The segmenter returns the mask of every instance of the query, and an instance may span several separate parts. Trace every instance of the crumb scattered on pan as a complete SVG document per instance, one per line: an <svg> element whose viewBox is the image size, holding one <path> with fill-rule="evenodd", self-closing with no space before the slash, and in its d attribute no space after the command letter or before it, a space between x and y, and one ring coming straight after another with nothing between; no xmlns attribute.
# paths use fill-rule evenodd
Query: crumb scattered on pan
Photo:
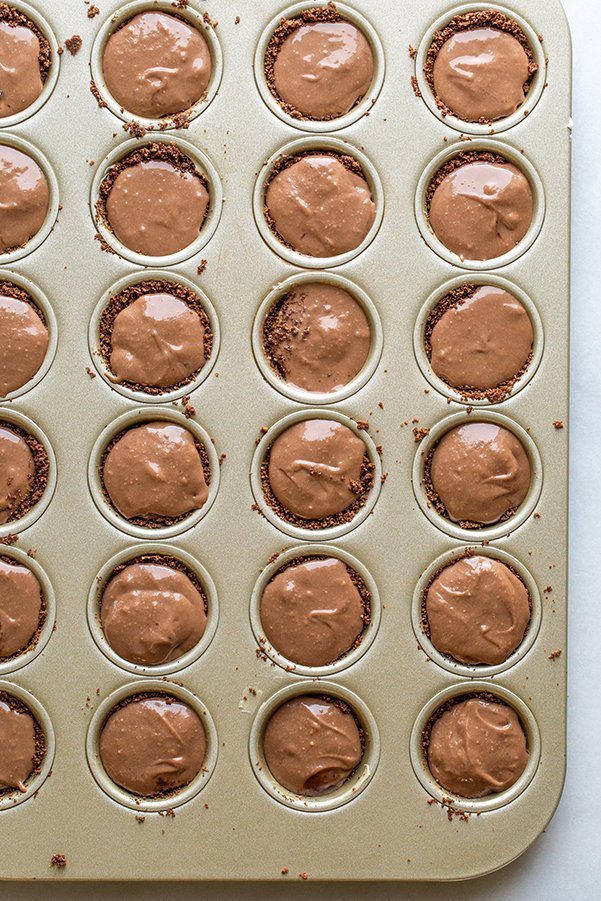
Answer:
<svg viewBox="0 0 601 901"><path fill-rule="evenodd" d="M99 108L106 108L107 104L102 98L95 82L92 78L90 81L90 90L92 94L96 100Z"/></svg>
<svg viewBox="0 0 601 901"><path fill-rule="evenodd" d="M140 824L145 822L145 816L137 814L136 813L135 818L136 823Z"/></svg>
<svg viewBox="0 0 601 901"><path fill-rule="evenodd" d="M87 15L89 19L93 19L94 18L100 14L100 10L97 6L93 5L89 5L89 7L87 11Z"/></svg>
<svg viewBox="0 0 601 901"><path fill-rule="evenodd" d="M96 378L96 374L90 367L86 367L86 372L90 379L92 380Z"/></svg>
<svg viewBox="0 0 601 901"><path fill-rule="evenodd" d="M409 48L408 49L410 58L415 60L417 53L417 52L416 48L411 44L409 44Z"/></svg>
<svg viewBox="0 0 601 901"><path fill-rule="evenodd" d="M67 860L64 854L60 853L55 853L51 858L51 866L55 867L59 869L64 869L67 865Z"/></svg>
<svg viewBox="0 0 601 901"><path fill-rule="evenodd" d="M308 874L306 871L302 871L304 872L299 873L299 878L305 881L307 881L309 878Z"/></svg>
<svg viewBox="0 0 601 901"><path fill-rule="evenodd" d="M0 545L12 546L17 543L19 539L17 534L10 534L0 538Z"/></svg>
<svg viewBox="0 0 601 901"><path fill-rule="evenodd" d="M240 20L240 16L236 16L235 21L234 19L234 24L236 25L240 24L241 18Z"/></svg>
<svg viewBox="0 0 601 901"><path fill-rule="evenodd" d="M208 263L207 259L202 259L199 264L197 268L197 273L198 275L202 275L206 270Z"/></svg>
<svg viewBox="0 0 601 901"><path fill-rule="evenodd" d="M281 872L282 875L288 875L289 873L289 868L287 867L283 867L280 872Z"/></svg>
<svg viewBox="0 0 601 901"><path fill-rule="evenodd" d="M557 420L553 422L553 425L556 430L560 430L564 428L564 424L562 420Z"/></svg>
<svg viewBox="0 0 601 901"><path fill-rule="evenodd" d="M552 661L553 661L557 659L561 656L562 650L558 649L550 653L548 659Z"/></svg>
<svg viewBox="0 0 601 901"><path fill-rule="evenodd" d="M430 432L430 428L420 428L414 427L412 431L413 431L414 438L416 443L420 443L424 438L428 436Z"/></svg>
<svg viewBox="0 0 601 901"><path fill-rule="evenodd" d="M422 93L419 86L417 78L415 76L411 76L411 82L412 88L414 93L417 98L422 98Z"/></svg>
<svg viewBox="0 0 601 901"><path fill-rule="evenodd" d="M69 52L73 56L75 56L81 48L83 42L80 35L74 35L64 41L65 47Z"/></svg>

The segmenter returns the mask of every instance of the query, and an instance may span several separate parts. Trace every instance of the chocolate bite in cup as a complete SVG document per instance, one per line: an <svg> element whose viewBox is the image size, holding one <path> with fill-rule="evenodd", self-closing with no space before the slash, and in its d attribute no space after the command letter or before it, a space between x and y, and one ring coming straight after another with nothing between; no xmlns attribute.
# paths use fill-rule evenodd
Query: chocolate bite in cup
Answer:
<svg viewBox="0 0 601 901"><path fill-rule="evenodd" d="M2 200L0 207L0 254L8 254L26 245L40 230L44 223L49 209L50 191L46 176L38 164L30 156L14 147L0 143L0 196Z"/></svg>
<svg viewBox="0 0 601 901"><path fill-rule="evenodd" d="M426 212L430 227L441 243L464 261L485 261L498 258L515 249L526 236L532 224L534 212L533 188L525 173L502 155L486 151L465 151L455 155L436 173L426 192Z"/></svg>
<svg viewBox="0 0 601 901"><path fill-rule="evenodd" d="M100 759L109 778L130 793L146 798L167 797L190 783L202 770L206 752L206 734L199 716L187 703L171 695L160 693L141 693L127 698L110 711L101 731L99 742Z"/></svg>
<svg viewBox="0 0 601 901"><path fill-rule="evenodd" d="M40 583L32 571L9 556L0 556L0 662L4 662L20 655L35 647L46 618L46 604Z"/></svg>
<svg viewBox="0 0 601 901"><path fill-rule="evenodd" d="M504 663L523 641L531 618L531 600L525 584L513 569L499 559L470 552L439 571L424 592L422 610L423 627L432 644L442 654L466 665L498 665Z"/></svg>
<svg viewBox="0 0 601 901"><path fill-rule="evenodd" d="M531 482L531 468L528 455L521 442L512 431L489 421L475 421L454 427L443 436L427 455L424 468L424 485L428 499L438 513L465 529L478 529L508 520L516 513L528 494Z"/></svg>
<svg viewBox="0 0 601 901"><path fill-rule="evenodd" d="M194 381L210 358L213 346L213 336L209 319L197 294L182 284L158 280L145 280L126 288L111 297L101 315L99 325L99 349L109 379L132 390L154 395L180 388Z"/></svg>
<svg viewBox="0 0 601 901"><path fill-rule="evenodd" d="M144 555L116 567L102 591L100 601L100 620L106 640L114 652L126 661L143 666L157 666L177 660L198 644L205 631L207 620L207 599L201 584L196 575L177 558L166 555Z"/></svg>
<svg viewBox="0 0 601 901"><path fill-rule="evenodd" d="M274 439L261 465L261 483L266 502L281 519L305 529L314 530L333 527L351 521L365 504L374 482L374 466L370 459L365 443L347 426L333 419L310 418L288 427Z"/></svg>
<svg viewBox="0 0 601 901"><path fill-rule="evenodd" d="M44 734L36 719L28 707L14 696L4 691L0 691L0 797L16 790L25 794L31 778L39 772L46 750Z"/></svg>
<svg viewBox="0 0 601 901"><path fill-rule="evenodd" d="M185 112L205 98L212 73L212 58L207 42L198 28L180 16L160 10L148 10L137 14L119 25L106 42L102 57L102 71L107 88L120 106L133 115L151 119L157 119Z"/></svg>
<svg viewBox="0 0 601 901"><path fill-rule="evenodd" d="M49 42L34 22L18 10L4 3L0 3L0 59L2 63L0 70L0 119L10 117L27 109L36 101L41 94L51 66L51 50Z"/></svg>
<svg viewBox="0 0 601 901"><path fill-rule="evenodd" d="M365 740L362 730L350 707L343 701L323 695L307 695L293 698L280 706L271 717L266 726L263 737L263 751L266 763L273 777L284 789L302 796L318 796L330 793L344 785L357 769L363 757Z"/></svg>
<svg viewBox="0 0 601 901"><path fill-rule="evenodd" d="M371 594L358 573L337 557L307 556L291 561L276 573L264 589L260 604L260 613L262 628L269 643L288 660L295 664L318 667L330 665L345 655L360 643L364 631L371 619Z"/></svg>
<svg viewBox="0 0 601 901"><path fill-rule="evenodd" d="M369 234L376 217L376 206L362 166L354 157L326 150L316 150L281 157L271 170L264 198L264 215L269 226L280 242L293 251L310 257L323 258L335 257L356 250Z"/></svg>
<svg viewBox="0 0 601 901"><path fill-rule="evenodd" d="M484 9L454 16L446 26L435 34L425 59L424 73L443 116L452 115L467 122L489 124L512 115L524 102L538 67L527 37L515 21L496 10Z"/></svg>
<svg viewBox="0 0 601 901"><path fill-rule="evenodd" d="M210 191L208 179L197 167L191 158L174 143L156 142L132 151L109 168L100 185L96 213L99 219L126 248L139 254L150 257L165 257L185 249L198 238L208 214L210 203Z"/></svg>
<svg viewBox="0 0 601 901"><path fill-rule="evenodd" d="M0 525L14 522L24 517L36 504L42 496L48 483L49 461L48 455L43 445L30 434L11 422L0 418Z"/></svg>
<svg viewBox="0 0 601 901"><path fill-rule="evenodd" d="M269 89L284 111L289 115L300 120L328 121L342 117L358 105L373 83L375 65L372 47L360 28L342 17L332 2L326 6L311 8L292 18L282 18L269 41L265 55L265 76Z"/></svg>
<svg viewBox="0 0 601 901"><path fill-rule="evenodd" d="M430 314L426 324L424 339L426 354L435 375L465 398L472 400L486 399L493 403L501 401L508 397L516 383L526 372L533 356L534 330L529 314L519 300L506 290L491 285L468 285L455 288L439 301Z"/></svg>
<svg viewBox="0 0 601 901"><path fill-rule="evenodd" d="M9 281L0 280L0 398L3 398L27 384L38 372L44 362L49 344L49 334L44 314L31 297L28 292Z"/></svg>
<svg viewBox="0 0 601 901"><path fill-rule="evenodd" d="M467 799L481 798L508 790L516 783L524 771L528 762L527 739L519 717L513 708L499 700L494 694L475 693L454 698L440 707L427 725L422 737L424 753L432 776L445 791Z"/></svg>
<svg viewBox="0 0 601 901"><path fill-rule="evenodd" d="M300 284L294 287L276 301L266 316L262 331L263 349L266 358L276 375L290 386L314 393L331 393L343 388L361 372L368 358L372 339L370 324L362 307L349 292L335 285L316 282Z"/></svg>
<svg viewBox="0 0 601 901"><path fill-rule="evenodd" d="M106 498L116 511L132 524L148 528L161 528L171 526L203 507L208 498L211 475L209 460L206 449L187 428L168 420L158 420L127 428L113 438L103 453L100 465L100 476Z"/></svg>

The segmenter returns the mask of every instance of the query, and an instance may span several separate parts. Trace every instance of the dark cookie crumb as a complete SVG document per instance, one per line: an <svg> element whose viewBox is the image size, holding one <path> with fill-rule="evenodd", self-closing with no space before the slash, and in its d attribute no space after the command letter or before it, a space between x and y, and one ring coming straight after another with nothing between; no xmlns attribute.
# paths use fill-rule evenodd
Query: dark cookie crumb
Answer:
<svg viewBox="0 0 601 901"><path fill-rule="evenodd" d="M90 81L90 90L96 101L100 109L107 107L107 104L103 99L97 86L94 80L92 78Z"/></svg>
<svg viewBox="0 0 601 901"><path fill-rule="evenodd" d="M208 262L206 259L202 259L199 264L197 268L197 274L200 275L204 274L207 268Z"/></svg>
<svg viewBox="0 0 601 901"><path fill-rule="evenodd" d="M76 55L82 47L83 41L80 35L74 35L70 38L66 39L64 43L66 48L72 56Z"/></svg>
<svg viewBox="0 0 601 901"><path fill-rule="evenodd" d="M87 18L92 19L99 15L101 11L98 7L94 5L90 5L87 11Z"/></svg>
<svg viewBox="0 0 601 901"><path fill-rule="evenodd" d="M557 659L561 656L562 652L562 651L558 649L551 652L548 657L549 660L553 661Z"/></svg>
<svg viewBox="0 0 601 901"><path fill-rule="evenodd" d="M419 99L423 96L417 79L415 76L411 76L411 84L414 95Z"/></svg>
<svg viewBox="0 0 601 901"><path fill-rule="evenodd" d="M562 420L557 420L553 422L553 425L556 430L560 430L564 428L564 424Z"/></svg>
<svg viewBox="0 0 601 901"><path fill-rule="evenodd" d="M60 869L64 869L67 865L67 860L64 854L60 853L55 853L51 858L50 866Z"/></svg>

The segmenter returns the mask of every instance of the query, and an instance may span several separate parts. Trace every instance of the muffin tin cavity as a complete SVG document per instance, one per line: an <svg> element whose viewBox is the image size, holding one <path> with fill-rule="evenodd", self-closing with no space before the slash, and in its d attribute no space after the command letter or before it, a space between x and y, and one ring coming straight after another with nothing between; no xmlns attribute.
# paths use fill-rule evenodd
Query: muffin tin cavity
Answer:
<svg viewBox="0 0 601 901"><path fill-rule="evenodd" d="M223 73L223 56L220 43L213 25L209 17L186 4L176 5L170 0L136 0L120 8L115 15L108 16L97 34L92 50L90 65L94 84L100 96L107 107L115 116L127 123L133 121L147 131L157 129L164 130L186 127L207 109L218 93ZM208 85L203 95L187 109L157 118L144 117L133 113L124 108L112 95L106 83L103 65L103 57L108 39L130 21L133 17L146 12L161 12L189 24L199 31L207 45L211 60L211 71Z"/></svg>
<svg viewBox="0 0 601 901"><path fill-rule="evenodd" d="M101 298L91 318L88 336L90 354L95 367L99 374L108 385L128 399L140 403L168 402L180 399L194 391L204 383L213 370L220 351L220 327L216 312L205 292L185 277L161 270L145 270L143 275L128 276L115 283ZM198 314L205 332L203 345L205 360L201 368L172 387L155 387L135 384L127 380L118 381L110 368L111 338L116 315L137 299L148 294L170 294L181 301Z"/></svg>
<svg viewBox="0 0 601 901"><path fill-rule="evenodd" d="M212 717L204 703L193 693L180 685L160 679L131 682L122 686L103 700L95 712L89 726L86 742L86 751L88 764L95 779L102 790L112 799L127 808L142 812L157 812L178 807L194 799L207 784L214 772L218 756L218 736ZM203 765L197 776L188 784L179 789L157 797L144 797L125 790L115 783L108 775L102 763L99 748L100 737L102 730L113 710L131 697L146 696L163 696L176 699L188 705L198 716L203 726L206 742L206 749Z"/></svg>
<svg viewBox="0 0 601 901"><path fill-rule="evenodd" d="M471 678L490 677L506 671L523 659L533 646L539 632L542 618L542 608L540 595L537 584L528 569L518 560L506 552L495 547L474 547L462 550L454 549L446 552L433 561L422 574L415 588L412 601L411 614L414 633L424 653L439 666L452 674ZM469 554L496 560L506 565L523 583L529 595L530 607L530 618L523 640L513 653L502 663L495 665L467 665L437 650L430 639L425 607L426 592L436 577L446 568L464 558Z"/></svg>
<svg viewBox="0 0 601 901"><path fill-rule="evenodd" d="M253 202L254 216L259 232L270 249L289 263L307 269L318 269L333 268L348 262L363 252L374 240L380 228L384 213L384 197L382 184L375 168L365 154L352 145L339 139L324 136L300 138L286 145L272 155L262 168L255 186ZM331 256L313 256L293 249L277 232L267 206L267 192L275 176L303 158L312 155L325 155L341 162L347 161L349 169L365 180L375 207L375 217L364 238L353 248Z"/></svg>
<svg viewBox="0 0 601 901"><path fill-rule="evenodd" d="M313 677L328 677L345 670L360 660L370 649L379 629L381 617L381 602L376 582L365 566L355 557L334 545L316 545L302 545L290 548L281 554L263 570L252 592L250 607L250 621L259 652L267 657L287 672L293 675ZM295 663L285 657L277 648L272 646L266 637L261 617L261 603L265 589L274 578L289 567L315 558L322 559L334 559L342 562L360 591L364 605L364 628L354 644L336 660L329 665L311 666Z"/></svg>
<svg viewBox="0 0 601 901"><path fill-rule="evenodd" d="M126 260L146 267L165 267L181 263L200 251L210 241L216 230L220 220L223 200L222 186L218 173L210 159L194 145L181 139L159 134L141 141L135 139L127 141L114 149L97 168L92 184L90 202L92 217L101 238L117 254ZM148 255L125 245L116 235L107 215L107 199L112 195L117 177L132 170L131 162L151 162L157 158L171 163L174 168L197 175L200 187L208 193L208 203L204 217L200 221L198 235L185 246L164 255ZM161 227L165 226L165 219L161 217Z"/></svg>
<svg viewBox="0 0 601 901"><path fill-rule="evenodd" d="M8 788L0 790L0 812L9 810L35 796L42 787L52 768L55 754L55 740L53 727L47 712L37 699L27 691L14 683L0 681L0 700L10 708L30 715L34 721L35 751L33 759L34 768L24 782L24 791ZM2 753L3 761L6 759Z"/></svg>
<svg viewBox="0 0 601 901"><path fill-rule="evenodd" d="M39 288L27 279L12 272L0 270L0 296L6 296L22 303L28 303L37 314L47 331L48 335L47 347L42 363L29 380L0 397L0 402L10 401L22 396L39 384L48 372L55 358L58 340L58 330L56 318L52 307L45 295ZM6 348L0 347L0 361L5 358ZM7 359L7 367L10 366L10 359Z"/></svg>
<svg viewBox="0 0 601 901"><path fill-rule="evenodd" d="M533 112L545 89L547 73L547 58L541 37L523 17L495 3L469 3L460 5L445 13L433 23L424 36L417 51L416 60L416 73L417 83L424 101L430 111L441 121L462 134L482 136L505 131L518 125ZM524 100L512 114L490 121L466 121L444 108L444 104L437 98L431 78L424 70L431 68L430 49L434 42L438 42L439 34L456 25L459 32L465 29L477 15L483 13L487 16L480 26L475 23L470 27L495 27L495 15L500 15L515 24L525 39L527 46L526 52L536 66L536 72L528 77L528 86Z"/></svg>
<svg viewBox="0 0 601 901"><path fill-rule="evenodd" d="M419 180L415 200L415 216L420 233L430 249L447 262L461 268L480 272L505 266L517 260L530 249L540 234L545 217L545 196L542 182L536 170L525 155L508 144L484 139L474 139L467 143L456 144L440 152L426 168ZM435 186L445 173L450 173L471 162L492 162L496 164L510 164L527 179L532 193L532 215L529 226L523 238L506 252L486 259L469 259L449 249L435 233L430 220L430 204Z"/></svg>
<svg viewBox="0 0 601 901"><path fill-rule="evenodd" d="M15 547L0 547L0 561L8 565L28 569L40 585L41 605L40 614L37 628L29 640L22 648L7 656L0 656L0 676L19 670L35 660L42 652L48 643L54 630L56 617L56 604L55 595L51 581L42 566L34 559L26 553Z"/></svg>
<svg viewBox="0 0 601 901"><path fill-rule="evenodd" d="M93 447L88 466L88 483L94 502L101 513L114 527L131 536L151 540L159 540L176 536L198 524L209 512L218 493L220 474L219 459L211 438L199 424L172 410L162 407L147 407L123 414L103 430ZM206 480L209 473L208 496L202 507L184 515L174 517L172 522L161 525L141 524L127 519L118 512L111 501L104 485L102 470L107 453L117 440L131 429L152 422L162 422L174 424L190 433L198 450Z"/></svg>
<svg viewBox="0 0 601 901"><path fill-rule="evenodd" d="M250 762L256 777L264 790L274 799L284 805L295 810L310 813L318 813L339 808L356 798L366 789L377 768L380 756L380 738L376 723L368 707L354 692L333 682L322 681L318 683L305 681L282 688L265 701L258 710L251 728L249 747ZM302 696L323 696L328 699L342 701L353 713L362 737L363 751L361 762L345 783L335 790L322 795L306 796L293 793L283 787L274 779L266 763L263 747L263 737L271 716L286 702Z"/></svg>
<svg viewBox="0 0 601 901"><path fill-rule="evenodd" d="M540 762L541 744L538 725L528 706L516 695L506 688L488 681L473 680L468 683L461 682L446 688L433 697L421 710L415 722L411 733L410 746L411 761L415 775L427 793L445 806L470 813L482 813L496 810L505 806L520 796L533 780ZM507 790L478 799L469 799L457 796L440 786L429 769L424 750L424 736L432 720L440 709L479 694L488 700L506 704L515 711L525 734L528 757L526 767L514 785Z"/></svg>
<svg viewBox="0 0 601 901"><path fill-rule="evenodd" d="M307 541L331 540L342 536L357 528L372 512L379 497L382 480L382 469L380 456L372 439L364 429L360 429L355 421L346 415L332 410L317 409L300 411L290 414L272 426L262 437L256 449L251 466L251 487L258 507L267 520L278 529L291 537ZM357 495L358 501L348 510L334 516L311 520L304 520L288 511L277 501L270 487L268 472L269 457L274 443L287 429L308 420L329 420L347 427L356 437L362 440L365 446L365 463L362 469L362 489Z"/></svg>
<svg viewBox="0 0 601 901"><path fill-rule="evenodd" d="M88 597L87 610L88 624L93 638L98 648L111 663L133 674L155 677L171 674L191 666L204 654L214 638L219 618L218 597L214 583L205 567L191 555L179 548L170 545L149 543L126 549L112 557L101 569L91 585ZM118 655L108 642L101 622L100 613L103 595L107 585L116 573L133 564L149 562L174 568L188 576L194 586L203 595L206 617L204 632L196 645L176 659L160 665L138 665Z"/></svg>
<svg viewBox="0 0 601 901"><path fill-rule="evenodd" d="M12 534L21 532L35 523L48 507L54 494L57 478L57 467L54 452L47 437L35 423L21 413L10 409L0 408L0 429L5 429L21 439L29 449L33 462L33 475L28 493L23 495L18 507L9 506L4 512L9 518L0 525L0 538L4 538Z"/></svg>
<svg viewBox="0 0 601 901"><path fill-rule="evenodd" d="M529 384L538 370L544 351L544 337L542 321L537 309L530 297L514 283L493 274L478 273L471 276L461 276L446 283L434 292L424 304L418 315L413 335L415 355L422 374L433 387L444 396L458 403L473 406L483 406L493 403L501 403L514 396ZM531 355L526 365L518 376L495 388L478 391L470 388L458 389L447 383L433 371L427 347L429 336L440 304L448 298L451 307L455 297L467 298L482 286L489 286L506 292L514 297L526 311L532 324L534 338Z"/></svg>
<svg viewBox="0 0 601 901"><path fill-rule="evenodd" d="M0 132L0 152L3 147L11 149L30 158L40 169L45 179L48 193L48 201L47 210L43 220L35 232L18 246L10 247L4 252L0 252L0 266L11 264L31 254L43 244L53 230L59 212L59 191L57 179L52 168L45 155L26 140L11 134Z"/></svg>
<svg viewBox="0 0 601 901"><path fill-rule="evenodd" d="M450 536L469 543L500 538L514 531L526 521L534 511L541 495L543 480L542 462L537 446L526 430L512 420L498 413L488 410L481 410L477 414L459 413L450 416L436 424L419 446L414 460L413 471L413 489L419 505L425 515L436 527ZM528 491L522 503L504 519L493 524L470 528L463 527L438 511L428 472L432 454L443 437L455 428L474 423L491 423L510 432L521 444L527 456L530 468L530 482Z"/></svg>
<svg viewBox="0 0 601 901"><path fill-rule="evenodd" d="M316 21L325 21L330 11L309 0L292 6L281 12L269 23L262 35L256 50L254 64L255 79L261 97L271 112L288 125L304 131L315 133L325 133L349 127L365 115L374 105L381 91L385 73L385 58L383 48L377 32L365 17L353 9L343 4L336 3L334 14L338 21L348 22L355 26L367 40L373 57L373 75L371 84L366 92L352 107L348 112L338 116L322 119L304 115L299 111L291 108L278 98L277 90L273 84L273 58L270 65L268 57L273 49L277 55L278 47L273 47L276 43L281 46L274 33L281 27L283 21L299 19L305 24L303 18L308 11L320 10ZM287 38L289 29L285 29Z"/></svg>
<svg viewBox="0 0 601 901"><path fill-rule="evenodd" d="M252 343L255 359L263 376L271 386L288 398L299 403L318 405L332 404L345 399L361 390L368 382L375 372L381 357L383 345L383 333L381 321L376 307L367 294L355 284L347 279L334 273L326 272L304 273L290 277L273 289L261 304L253 323ZM366 360L358 373L344 385L330 392L309 391L295 385L289 384L268 358L266 350L266 328L271 314L288 295L301 294L304 285L326 285L345 291L354 299L365 315L370 329L370 344Z"/></svg>
<svg viewBox="0 0 601 901"><path fill-rule="evenodd" d="M0 23L4 21L16 21L12 11L25 20L16 22L20 26L29 27L26 20L32 23L40 41L40 71L42 82L42 91L31 103L21 110L0 118L0 129L12 127L28 119L41 109L52 95L58 79L60 67L60 57L58 44L55 36L46 19L35 9L21 0L11 0L7 5L6 18L0 18Z"/></svg>

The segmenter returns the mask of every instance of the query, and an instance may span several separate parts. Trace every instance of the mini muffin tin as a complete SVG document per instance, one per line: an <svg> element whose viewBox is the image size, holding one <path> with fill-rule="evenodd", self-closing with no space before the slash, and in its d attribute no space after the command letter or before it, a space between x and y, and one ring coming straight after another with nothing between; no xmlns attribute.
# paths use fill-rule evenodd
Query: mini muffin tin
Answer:
<svg viewBox="0 0 601 901"><path fill-rule="evenodd" d="M44 497L23 520L0 526L0 553L31 566L43 586L47 616L37 648L0 664L0 689L28 705L46 736L46 756L24 792L0 794L2 876L7 879L364 880L460 879L495 870L521 854L544 829L560 797L564 774L565 730L567 440L570 141L570 41L560 1L514 0L510 10L531 40L540 67L522 111L490 128L441 117L420 69L433 32L459 12L503 6L435 0L339 4L339 12L362 25L375 53L375 79L367 97L340 121L306 122L283 114L265 83L261 58L276 21L316 4L261 0L173 3L168 0L99 0L101 12L90 19L84 0L10 0L45 32L54 51L50 73L39 101L28 112L0 121L0 140L36 158L48 177L51 198L46 224L29 245L0 258L0 278L24 287L43 311L51 335L47 359L33 382L0 403L0 419L29 431L47 447L51 469ZM213 354L196 380L184 390L153 396L110 385L97 352L99 318L110 295L144 279L179 280L197 293L213 328ZM99 58L111 28L142 9L159 9L188 18L205 29L215 67L206 100L194 107L188 129L141 121L148 133L135 139L122 128L133 119L106 94ZM500 285L514 292L531 315L535 333L533 360L508 397L498 404L466 401L432 374L421 342L427 318L437 300L458 283ZM259 467L274 437L289 423L309 417L339 419L363 439L376 474L366 505L350 524L314 531L286 524L264 503ZM436 653L421 630L422 591L434 574L471 547L509 563L529 587L533 615L522 646L500 667L462 667ZM261 639L260 591L276 570L295 557L329 554L340 558L359 572L372 594L372 617L359 646L328 668L292 667ZM136 148L154 141L176 141L209 180L211 199L208 217L196 243L171 257L144 257L128 251L96 217L98 189L108 167ZM364 369L348 387L329 397L291 390L276 377L262 355L261 324L271 304L293 283L321 279L348 287L365 310L372 328L372 347ZM376 223L359 249L324 261L299 255L279 243L264 217L264 191L272 166L282 155L316 149L352 155L361 163L376 202ZM116 565L145 554L173 555L195 571L207 597L208 628L198 647L165 667L139 667L122 660L107 646L98 619L98 595ZM480 149L501 153L526 172L535 190L535 215L529 235L511 255L483 264L460 260L437 243L424 214L428 181L451 155ZM109 441L126 427L158 418L189 428L207 449L211 468L210 496L203 509L162 530L133 526L112 509L102 490L98 464ZM427 505L422 480L424 461L434 442L453 424L482 419L502 422L522 439L534 471L530 493L513 519L487 529L465 531L443 519ZM166 692L189 701L202 718L208 739L205 768L191 784L165 799L137 799L110 781L98 756L98 734L113 705L139 692ZM422 751L422 730L441 703L474 692L492 693L516 709L526 732L530 756L526 771L509 791L479 800L451 799L430 775ZM365 734L365 755L351 779L330 796L294 797L272 780L262 754L262 731L271 712L292 696L319 692L350 704ZM84 39L76 56L55 49L74 34ZM65 855L66 867L52 866L53 855Z"/></svg>

